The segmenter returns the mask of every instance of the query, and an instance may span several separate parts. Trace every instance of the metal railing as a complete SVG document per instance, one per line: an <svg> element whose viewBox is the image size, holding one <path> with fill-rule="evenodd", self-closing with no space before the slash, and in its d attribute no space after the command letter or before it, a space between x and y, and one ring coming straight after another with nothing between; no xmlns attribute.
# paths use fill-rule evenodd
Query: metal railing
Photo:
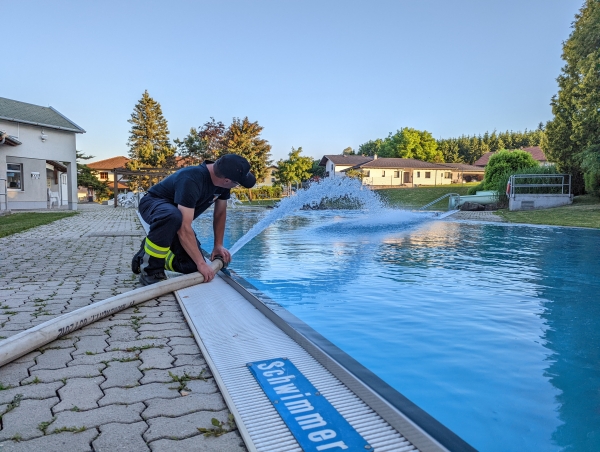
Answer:
<svg viewBox="0 0 600 452"><path fill-rule="evenodd" d="M571 195L571 174L520 174L518 175L511 175L509 178L506 191L507 196L514 199L515 195L522 194L554 194Z"/></svg>
<svg viewBox="0 0 600 452"><path fill-rule="evenodd" d="M451 196L455 196L460 197L460 195L455 193L448 193L444 195L425 205L420 208L419 209L419 210L423 210L435 204L443 199Z"/></svg>

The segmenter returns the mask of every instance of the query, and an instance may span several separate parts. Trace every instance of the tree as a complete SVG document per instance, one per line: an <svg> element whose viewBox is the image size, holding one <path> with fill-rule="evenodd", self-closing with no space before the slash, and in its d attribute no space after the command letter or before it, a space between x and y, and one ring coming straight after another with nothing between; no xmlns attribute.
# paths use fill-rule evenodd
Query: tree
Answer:
<svg viewBox="0 0 600 452"><path fill-rule="evenodd" d="M499 180L504 179L507 173L513 172L521 169L538 167L539 163L528 152L520 150L511 151L501 150L491 156L489 162L485 168L483 187L486 190L497 190L498 186Z"/></svg>
<svg viewBox="0 0 600 452"><path fill-rule="evenodd" d="M129 169L137 169L141 167L152 167L175 168L175 147L170 144L167 122L163 115L160 104L150 97L147 90L135 106L128 123L132 124L128 141L130 160L127 165Z"/></svg>
<svg viewBox="0 0 600 452"><path fill-rule="evenodd" d="M247 116L244 119L234 118L231 124L224 133L221 142L223 147L221 155L228 153L237 154L247 159L257 180L264 179L267 173L266 169L270 165L271 161L269 160L271 147L267 140L261 138L260 135L263 129L257 122L250 122Z"/></svg>
<svg viewBox="0 0 600 452"><path fill-rule="evenodd" d="M93 170L85 164L79 162L79 160L88 160L95 157L86 155L82 152L76 150L77 168L77 183L78 187L83 187L94 192L97 200L107 199L111 192L106 181L100 181L97 176L97 171Z"/></svg>
<svg viewBox="0 0 600 452"><path fill-rule="evenodd" d="M187 164L199 164L206 160L215 161L223 152L224 146L223 142L225 129L224 123L215 121L212 116L205 124L197 129L192 127L189 134L183 140L175 139L174 141L178 148L180 156L182 156Z"/></svg>
<svg viewBox="0 0 600 452"><path fill-rule="evenodd" d="M367 142L360 145L358 151L358 155L373 156L377 154L380 154L380 150L384 140L378 139L374 140L371 140Z"/></svg>
<svg viewBox="0 0 600 452"><path fill-rule="evenodd" d="M428 131L420 131L413 128L402 128L393 135L391 133L383 142L380 149L381 157L404 158L408 158L431 162L443 162L443 155L437 148L437 142Z"/></svg>
<svg viewBox="0 0 600 452"><path fill-rule="evenodd" d="M280 159L277 164L278 168L274 173L277 185L286 186L290 188L292 183L299 183L308 180L311 176L311 170L313 166L313 159L309 157L305 157L301 156L302 150L302 146L295 150L292 146L292 149L288 156L287 160Z"/></svg>
<svg viewBox="0 0 600 452"><path fill-rule="evenodd" d="M316 160L313 160L311 169L309 171L311 174L311 178L321 178L325 177L325 174L326 170L324 166L319 166L320 160L318 159L314 159Z"/></svg>
<svg viewBox="0 0 600 452"><path fill-rule="evenodd" d="M342 155L354 155L355 153L352 147L347 147L342 151Z"/></svg>
<svg viewBox="0 0 600 452"><path fill-rule="evenodd" d="M550 159L555 162L559 170L573 174L572 185L575 195L584 192L585 182L593 183L595 169L593 154L599 152L600 138L600 3L596 0L586 0L580 11L575 17L572 33L564 44L562 57L565 63L557 80L559 87L558 93L552 97L551 105L554 118L546 124L547 144L546 151ZM591 174L585 178L584 174Z"/></svg>

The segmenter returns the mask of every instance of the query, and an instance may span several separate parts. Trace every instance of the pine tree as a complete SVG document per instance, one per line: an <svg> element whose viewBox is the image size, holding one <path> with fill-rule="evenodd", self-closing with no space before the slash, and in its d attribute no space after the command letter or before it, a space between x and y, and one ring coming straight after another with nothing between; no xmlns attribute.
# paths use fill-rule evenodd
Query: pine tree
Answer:
<svg viewBox="0 0 600 452"><path fill-rule="evenodd" d="M175 168L175 147L170 144L167 122L163 115L160 104L151 97L146 90L141 98L135 106L128 123L132 124L130 131L130 136L128 141L130 162L128 164L129 169L137 169L141 167L170 168Z"/></svg>
<svg viewBox="0 0 600 452"><path fill-rule="evenodd" d="M257 122L250 122L247 116L244 119L234 118L231 124L224 134L222 141L223 146L222 153L224 154L231 153L239 155L247 159L251 165L251 169L257 180L265 179L266 173L266 168L270 165L271 161L269 160L271 147L267 140L261 138L260 135L263 129Z"/></svg>
<svg viewBox="0 0 600 452"><path fill-rule="evenodd" d="M574 194L580 194L584 190L584 172L596 171L593 162L599 160L593 157L600 145L600 3L596 0L587 0L576 16L572 33L564 44L562 57L566 63L557 79L559 87L557 95L553 96L551 104L554 117L546 126L547 142L545 149L550 159L556 163L559 170L570 173L573 177L572 183ZM591 183L599 178L590 174L585 179ZM591 185L588 191L597 191Z"/></svg>

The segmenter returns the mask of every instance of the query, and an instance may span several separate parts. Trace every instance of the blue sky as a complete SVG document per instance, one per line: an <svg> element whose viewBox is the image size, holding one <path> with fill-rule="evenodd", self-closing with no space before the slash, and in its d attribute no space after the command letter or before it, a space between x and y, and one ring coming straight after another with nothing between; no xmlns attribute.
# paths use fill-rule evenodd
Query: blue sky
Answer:
<svg viewBox="0 0 600 452"><path fill-rule="evenodd" d="M293 147L303 146L304 154L318 159L325 154L336 154L406 126L429 131L436 139L492 131L533 129L552 117L549 102L557 90L556 78L562 66L561 51L582 0L476 0L314 1L276 0L162 1L108 0L98 1L36 1L22 0L2 3L3 68L0 72L0 96L55 108L88 131L78 137L77 148L98 160L128 153L127 142L132 109L146 89L160 103L169 125L171 139L180 138L212 117L228 125L233 117L248 117L264 126L263 137L271 143L273 160L284 159Z"/></svg>

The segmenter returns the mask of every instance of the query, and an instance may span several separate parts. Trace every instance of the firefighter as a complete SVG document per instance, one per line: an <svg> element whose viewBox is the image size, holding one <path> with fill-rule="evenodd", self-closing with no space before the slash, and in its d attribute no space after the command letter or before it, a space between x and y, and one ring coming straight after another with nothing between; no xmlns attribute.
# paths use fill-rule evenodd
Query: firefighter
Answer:
<svg viewBox="0 0 600 452"><path fill-rule="evenodd" d="M140 249L132 258L132 271L139 275L140 284L149 285L166 279L165 269L187 274L197 271L203 275L205 283L214 279L214 271L205 261L200 249L200 244L192 228L192 221L214 204L213 222L214 242L211 260L218 256L222 257L225 263L229 263L231 259L230 253L223 245L226 216L227 201L230 197L230 190L240 185L246 188L252 188L256 182L255 176L250 172L250 164L245 158L234 154L226 154L214 162L206 160L201 165L182 168L149 189L147 193L141 200L139 206L140 215L150 226L147 237L143 240Z"/></svg>

